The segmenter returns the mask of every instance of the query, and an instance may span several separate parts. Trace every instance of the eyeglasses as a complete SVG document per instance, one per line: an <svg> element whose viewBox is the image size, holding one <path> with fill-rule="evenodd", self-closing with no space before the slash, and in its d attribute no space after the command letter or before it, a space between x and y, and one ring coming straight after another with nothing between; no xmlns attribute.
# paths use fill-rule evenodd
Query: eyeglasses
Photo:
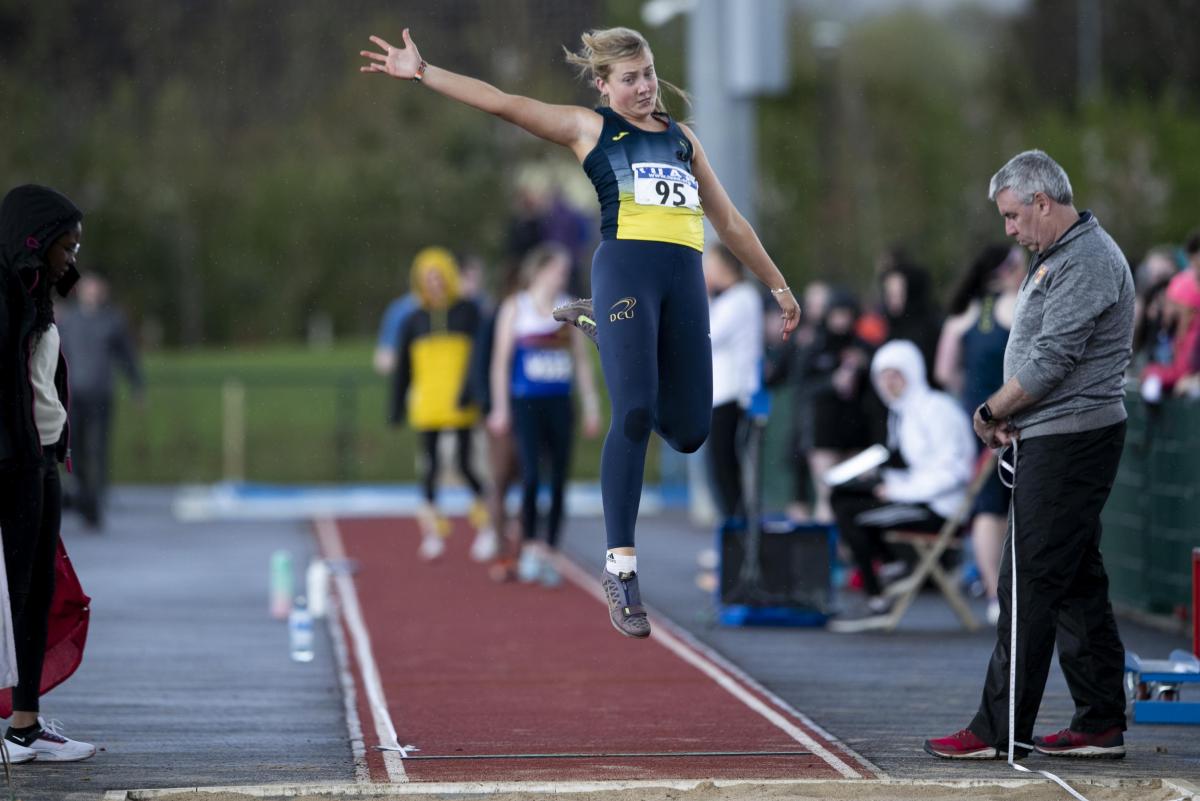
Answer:
<svg viewBox="0 0 1200 801"><path fill-rule="evenodd" d="M72 244L66 244L58 243L58 247L62 248L68 255L77 255L81 248L81 243L76 242Z"/></svg>

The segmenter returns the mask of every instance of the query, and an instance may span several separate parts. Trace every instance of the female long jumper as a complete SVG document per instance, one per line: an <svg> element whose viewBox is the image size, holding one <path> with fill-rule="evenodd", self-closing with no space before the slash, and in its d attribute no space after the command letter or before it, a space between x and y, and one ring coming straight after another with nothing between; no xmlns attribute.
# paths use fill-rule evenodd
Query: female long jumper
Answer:
<svg viewBox="0 0 1200 801"><path fill-rule="evenodd" d="M634 534L649 434L654 430L677 451L694 452L706 440L711 420L712 373L707 300L702 272L703 232L702 217L706 215L723 243L768 287L783 312L785 338L799 322L799 305L751 226L729 200L693 131L668 116L660 96L658 79L650 46L638 32L623 27L584 33L580 51L566 56L601 94L598 109L552 104L504 92L487 83L430 64L422 58L407 29L402 30L403 47L395 47L375 35L369 38L379 50L360 51L370 62L360 70L417 82L426 88L506 120L543 139L570 149L594 183L601 206L601 243L592 262L594 318L577 321L594 332L611 401L611 424L602 450L601 483L608 546L602 580L613 626L628 637L648 637L650 626L638 587Z"/></svg>

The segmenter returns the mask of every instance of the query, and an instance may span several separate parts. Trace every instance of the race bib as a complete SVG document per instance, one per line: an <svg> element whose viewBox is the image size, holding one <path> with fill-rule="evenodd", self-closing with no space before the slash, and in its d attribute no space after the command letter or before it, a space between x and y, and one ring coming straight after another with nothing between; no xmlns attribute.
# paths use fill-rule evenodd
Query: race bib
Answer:
<svg viewBox="0 0 1200 801"><path fill-rule="evenodd" d="M699 209L700 203L697 178L686 170L674 165L659 163L636 163L631 165L634 178L634 200L639 205L675 207L685 207L691 209Z"/></svg>
<svg viewBox="0 0 1200 801"><path fill-rule="evenodd" d="M526 352L523 359L523 372L528 380L540 383L554 383L569 382L572 376L573 366L571 355L566 350L535 350Z"/></svg>

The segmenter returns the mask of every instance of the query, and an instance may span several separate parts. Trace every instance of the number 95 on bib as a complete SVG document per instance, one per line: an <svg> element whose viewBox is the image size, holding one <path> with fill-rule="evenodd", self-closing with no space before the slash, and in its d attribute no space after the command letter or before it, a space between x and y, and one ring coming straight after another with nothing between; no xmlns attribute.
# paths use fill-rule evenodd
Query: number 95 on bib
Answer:
<svg viewBox="0 0 1200 801"><path fill-rule="evenodd" d="M631 165L634 178L634 201L639 205L667 207L685 207L691 209L699 209L700 203L697 179L689 171L673 165L661 163L635 163Z"/></svg>

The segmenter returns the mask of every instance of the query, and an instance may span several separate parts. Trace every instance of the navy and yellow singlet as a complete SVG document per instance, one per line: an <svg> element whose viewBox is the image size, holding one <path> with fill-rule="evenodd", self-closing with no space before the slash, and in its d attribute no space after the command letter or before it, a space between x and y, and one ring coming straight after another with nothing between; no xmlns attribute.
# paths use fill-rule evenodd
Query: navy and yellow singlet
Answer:
<svg viewBox="0 0 1200 801"><path fill-rule="evenodd" d="M604 121L599 141L583 162L583 168L595 186L601 209L601 239L657 241L681 245L703 252L703 216L697 180L690 170L694 147L676 122L667 115L654 115L669 126L661 132L645 131L631 124L609 107L596 108Z"/></svg>

